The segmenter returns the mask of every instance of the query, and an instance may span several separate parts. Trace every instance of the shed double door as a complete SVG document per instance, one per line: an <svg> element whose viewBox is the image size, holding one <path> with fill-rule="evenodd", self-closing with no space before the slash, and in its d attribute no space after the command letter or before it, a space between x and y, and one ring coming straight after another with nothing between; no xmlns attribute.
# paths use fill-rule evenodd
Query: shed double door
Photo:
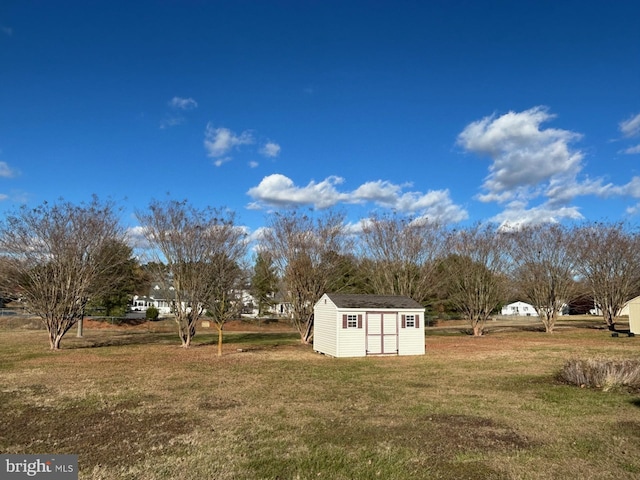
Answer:
<svg viewBox="0 0 640 480"><path fill-rule="evenodd" d="M385 312L381 313L377 312L370 312L366 314L366 355L387 354L398 354L398 314Z"/></svg>

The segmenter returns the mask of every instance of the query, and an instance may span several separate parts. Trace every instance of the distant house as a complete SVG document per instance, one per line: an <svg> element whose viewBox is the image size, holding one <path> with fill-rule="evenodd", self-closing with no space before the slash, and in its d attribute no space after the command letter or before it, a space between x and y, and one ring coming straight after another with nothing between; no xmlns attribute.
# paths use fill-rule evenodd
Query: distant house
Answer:
<svg viewBox="0 0 640 480"><path fill-rule="evenodd" d="M172 303L175 298L175 291L172 286L167 289L163 289L159 284L155 284L150 290L149 294L145 296L141 296L135 295L132 300L131 307L131 311L140 311L145 312L150 307L154 307L158 310L160 314L168 314L172 312Z"/></svg>
<svg viewBox="0 0 640 480"><path fill-rule="evenodd" d="M502 316L503 315L528 316L538 316L537 312L533 306L527 303L521 301L517 301L504 306L501 311Z"/></svg>
<svg viewBox="0 0 640 480"><path fill-rule="evenodd" d="M501 315L524 316L528 316L537 317L539 316L535 308L530 304L521 301L517 301L504 306L501 311ZM567 304L563 304L560 310L559 314L560 316L569 314L569 307Z"/></svg>
<svg viewBox="0 0 640 480"><path fill-rule="evenodd" d="M313 347L315 351L335 357L361 357L373 355L423 355L425 351L424 307L417 302L407 297L382 295L358 295L325 293L314 306L314 324Z"/></svg>

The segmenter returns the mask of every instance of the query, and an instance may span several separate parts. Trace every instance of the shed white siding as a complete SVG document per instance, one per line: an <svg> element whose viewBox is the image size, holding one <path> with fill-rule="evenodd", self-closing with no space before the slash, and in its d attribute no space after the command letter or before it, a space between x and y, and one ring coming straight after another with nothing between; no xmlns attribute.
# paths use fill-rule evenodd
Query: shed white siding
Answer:
<svg viewBox="0 0 640 480"><path fill-rule="evenodd" d="M629 322L630 332L636 335L640 335L640 296L631 300L627 303L628 307Z"/></svg>
<svg viewBox="0 0 640 480"><path fill-rule="evenodd" d="M360 321L360 327L350 328L344 328L344 315L356 315L356 319L359 313L361 316L363 312L358 312L337 310L337 315L333 319L333 324L335 325L337 333L337 357L360 357L366 355L365 346L365 331L362 318Z"/></svg>
<svg viewBox="0 0 640 480"><path fill-rule="evenodd" d="M424 311L407 312L407 314L413 314L417 320L418 324L416 327L400 327L398 337L399 348L398 355L425 355L425 339L424 330L425 322Z"/></svg>
<svg viewBox="0 0 640 480"><path fill-rule="evenodd" d="M425 353L424 308L412 300L405 297L389 296L324 294L314 307L314 325L313 348L318 352L337 357L360 357L368 355L420 355ZM413 316L414 325L405 325L407 316Z"/></svg>
<svg viewBox="0 0 640 480"><path fill-rule="evenodd" d="M333 302L325 302L323 308L314 308L314 329L313 344L314 350L322 352L332 356L338 356L337 341L337 326L335 321L337 308Z"/></svg>

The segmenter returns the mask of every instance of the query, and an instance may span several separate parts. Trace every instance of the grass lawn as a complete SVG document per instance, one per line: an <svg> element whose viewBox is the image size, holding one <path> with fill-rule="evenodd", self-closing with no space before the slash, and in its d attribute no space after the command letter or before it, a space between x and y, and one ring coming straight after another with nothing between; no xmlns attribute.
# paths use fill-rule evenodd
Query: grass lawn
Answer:
<svg viewBox="0 0 640 480"><path fill-rule="evenodd" d="M426 356L335 359L314 353L310 346L299 345L296 334L286 331L228 332L223 357L215 357L214 334L197 334L194 348L182 350L176 333L153 329L87 328L83 339L71 332L62 340L62 352L49 352L45 331L0 329L0 451L7 453L79 453L80 479L484 479L640 479L640 392L624 391L605 392L560 384L555 376L566 360L573 357L640 358L640 337L612 337L606 330L580 327L567 326L550 335L532 329L490 330L484 338L472 338L455 329L428 329Z"/></svg>

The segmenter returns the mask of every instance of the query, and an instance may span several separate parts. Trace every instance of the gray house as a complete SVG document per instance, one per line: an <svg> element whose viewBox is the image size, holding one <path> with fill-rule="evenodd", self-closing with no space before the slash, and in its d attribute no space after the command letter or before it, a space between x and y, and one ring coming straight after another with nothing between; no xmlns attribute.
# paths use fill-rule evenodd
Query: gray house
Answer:
<svg viewBox="0 0 640 480"><path fill-rule="evenodd" d="M314 326L313 347L315 351L335 357L359 357L371 355L423 355L425 351L424 307L409 297L384 295L365 295L325 293L314 306Z"/></svg>

